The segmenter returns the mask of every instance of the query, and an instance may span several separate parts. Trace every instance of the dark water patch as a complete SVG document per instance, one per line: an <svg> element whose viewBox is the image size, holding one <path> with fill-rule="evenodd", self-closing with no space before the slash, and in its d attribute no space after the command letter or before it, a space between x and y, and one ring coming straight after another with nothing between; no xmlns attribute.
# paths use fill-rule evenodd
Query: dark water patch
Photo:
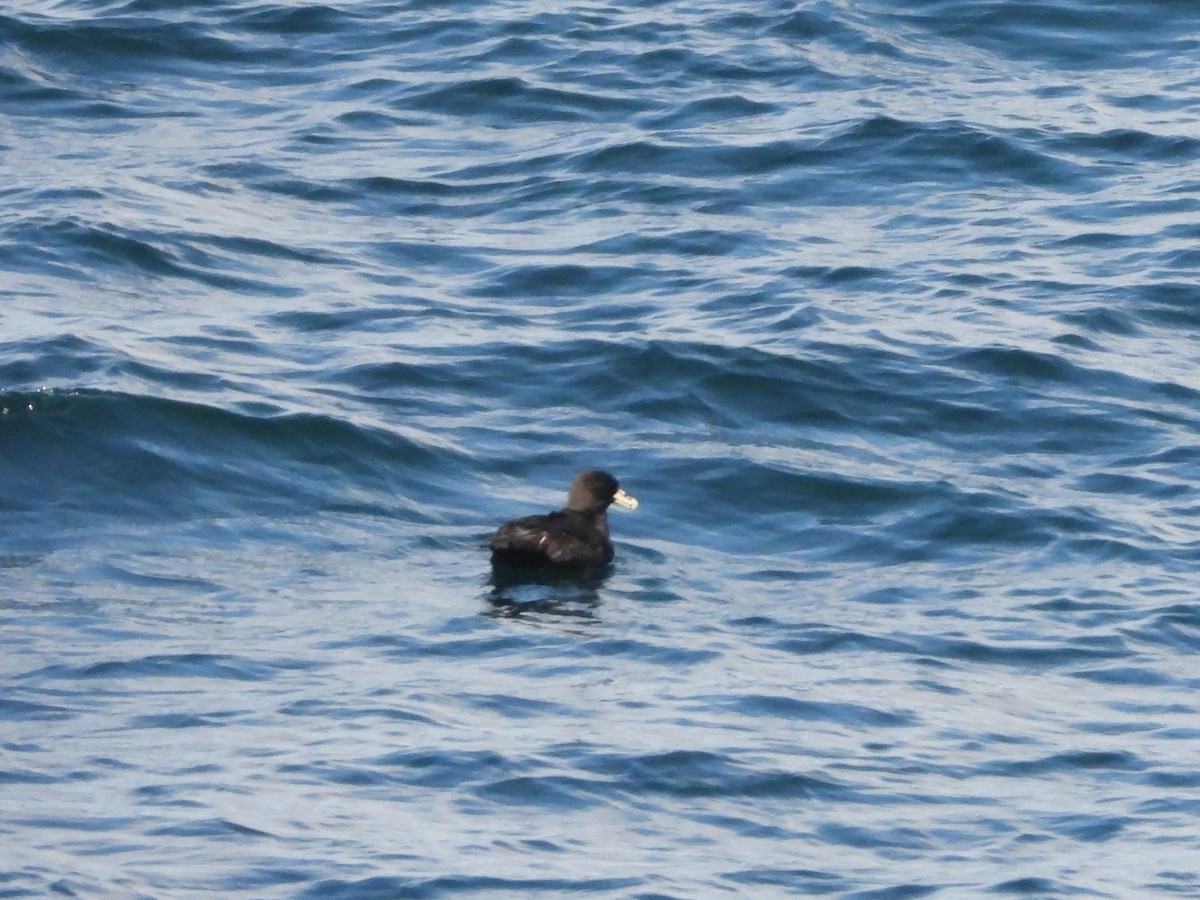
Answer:
<svg viewBox="0 0 1200 900"><path fill-rule="evenodd" d="M1194 282L1150 280L1129 289L1136 301L1140 316L1152 323L1172 328L1191 328L1200 327L1200 290Z"/></svg>
<svg viewBox="0 0 1200 900"><path fill-rule="evenodd" d="M1012 435L1018 436L1011 449L1066 455L1082 452L1114 451L1123 447L1140 449L1149 446L1146 409L1159 405L1160 386L1115 370L1086 368L1058 355L1012 347L985 347L957 353L947 362L965 378L991 383L997 391L993 396L1009 417L1009 427L1019 420L1024 426L1012 428ZM988 436L1002 439L998 428Z"/></svg>
<svg viewBox="0 0 1200 900"><path fill-rule="evenodd" d="M1100 773L1126 772L1133 773L1144 771L1148 764L1135 753L1120 751L1076 751L1053 754L1039 759L986 763L976 769L977 773L1006 777L1016 777L1069 776L1095 772Z"/></svg>
<svg viewBox="0 0 1200 900"><path fill-rule="evenodd" d="M330 762L321 760L309 763L284 764L277 767L275 771L287 780L307 784L327 784L353 788L373 788L393 783L396 780L372 766Z"/></svg>
<svg viewBox="0 0 1200 900"><path fill-rule="evenodd" d="M467 784L479 786L528 776L530 767L528 763L511 759L493 751L403 750L371 760L372 765L393 770L395 779L406 784L442 788L452 788Z"/></svg>
<svg viewBox="0 0 1200 900"><path fill-rule="evenodd" d="M285 175L264 174L251 178L247 178L247 184L262 193L282 197L286 199L298 199L307 202L326 204L342 204L354 201L365 204L364 198L336 185L331 185L321 180L303 179ZM221 167L221 171L240 171L242 166L229 165ZM255 167L251 167L253 171L260 171Z"/></svg>
<svg viewBox="0 0 1200 900"><path fill-rule="evenodd" d="M375 176L341 183L336 189L352 201L356 212L379 215L470 219L495 211L498 205L511 206L517 193L534 190L544 183L536 179L522 178L464 182L454 179L428 177L421 179ZM472 273L484 270L495 264L486 255L461 246L415 241L374 242L369 249L373 257L391 268L389 283L397 283L401 273L417 271ZM430 312L440 311L440 305L432 305Z"/></svg>
<svg viewBox="0 0 1200 900"><path fill-rule="evenodd" d="M1165 894L1183 897L1189 897L1195 894L1200 887L1200 879L1194 873L1187 871L1166 870L1155 873L1155 879L1144 884L1144 889L1161 891Z"/></svg>
<svg viewBox="0 0 1200 900"><path fill-rule="evenodd" d="M507 694L464 694L458 697L469 706L479 709L492 711L504 717L518 719L539 718L543 716L557 717L578 715L578 711L563 703L529 699Z"/></svg>
<svg viewBox="0 0 1200 900"><path fill-rule="evenodd" d="M991 893L1020 896L1025 895L1037 897L1053 897L1061 894L1059 887L1052 879L1026 876L1021 878L1014 879L990 886L987 891Z"/></svg>
<svg viewBox="0 0 1200 900"><path fill-rule="evenodd" d="M138 765L110 757L104 756L95 756L89 758L87 761L89 765L99 769L120 772L132 772L140 770Z"/></svg>
<svg viewBox="0 0 1200 900"><path fill-rule="evenodd" d="M1048 646L987 644L978 641L958 640L935 637L919 638L918 645L923 655L938 658L1044 670L1082 662L1117 659L1127 656L1127 647L1117 638L1068 641Z"/></svg>
<svg viewBox="0 0 1200 900"><path fill-rule="evenodd" d="M789 42L795 41L805 45L815 42L826 42L844 52L870 59L874 57L889 59L912 57L914 49L911 44L906 46L889 40L886 34L878 30L864 27L862 20L844 10L831 14L831 10L803 9L789 9L777 7L774 15L757 18L757 22L766 26L767 33ZM756 21L755 17L748 17L749 21ZM746 14L735 14L731 19ZM718 20L718 24L727 20Z"/></svg>
<svg viewBox="0 0 1200 900"><path fill-rule="evenodd" d="M835 873L816 870L756 868L726 873L722 877L736 885L767 886L780 888L803 895L821 896L838 894L847 890L850 884L844 876Z"/></svg>
<svg viewBox="0 0 1200 900"><path fill-rule="evenodd" d="M113 581L146 588L174 591L183 591L194 594L208 595L219 594L224 587L216 582L201 578L165 575L150 572L137 572L126 566L105 563L98 567ZM126 632L126 636L132 636L131 632Z"/></svg>
<svg viewBox="0 0 1200 900"><path fill-rule="evenodd" d="M468 248L418 241L392 240L374 242L365 252L389 269L416 274L430 272L440 276L450 272L471 273L484 269L490 264L486 259ZM394 275L389 274L384 281L389 284L394 284L398 281Z"/></svg>
<svg viewBox="0 0 1200 900"><path fill-rule="evenodd" d="M73 718L75 711L65 707L26 701L4 698L0 698L0 720L52 721Z"/></svg>
<svg viewBox="0 0 1200 900"><path fill-rule="evenodd" d="M745 817L716 814L696 816L696 821L743 836L766 839L790 840L795 838L799 835L795 830L772 823L757 822Z"/></svg>
<svg viewBox="0 0 1200 900"><path fill-rule="evenodd" d="M721 123L762 116L768 116L778 111L777 105L735 94L728 94L720 96L712 96L686 103L665 113L656 112L646 115L643 121L647 128L664 129L683 127L693 128L702 123Z"/></svg>
<svg viewBox="0 0 1200 900"><path fill-rule="evenodd" d="M238 840L249 838L272 838L272 834L222 818L209 818L148 829L146 833L152 836Z"/></svg>
<svg viewBox="0 0 1200 900"><path fill-rule="evenodd" d="M1122 473L1089 473L1081 476L1073 483L1076 489L1087 493L1110 494L1121 496L1140 496L1152 499L1172 500L1195 494L1195 488L1190 485L1169 482Z"/></svg>
<svg viewBox="0 0 1200 900"><path fill-rule="evenodd" d="M139 825L139 820L133 817L115 815L111 816L103 816L89 815L70 818L64 816L46 815L21 817L20 823L37 828L83 832L86 833L123 832Z"/></svg>
<svg viewBox="0 0 1200 900"><path fill-rule="evenodd" d="M1138 812L1149 815L1158 815L1174 812L1181 812L1194 816L1200 807L1200 801L1193 799L1194 789L1200 785L1200 773L1188 771L1182 772L1173 772L1158 771L1148 773L1140 778L1140 782L1157 788L1175 791L1188 791L1188 795L1149 800L1139 805ZM1191 733L1185 739L1194 740L1196 735Z"/></svg>
<svg viewBox="0 0 1200 900"><path fill-rule="evenodd" d="M284 715L306 718L316 721L339 720L377 720L385 722L406 722L426 724L435 724L435 720L421 713L388 705L363 704L351 705L311 699L305 699L290 703L280 708L279 712Z"/></svg>
<svg viewBox="0 0 1200 900"><path fill-rule="evenodd" d="M1187 442L1181 443L1172 442L1172 446L1156 447L1145 455L1118 459L1114 463L1114 468L1143 468L1148 469L1159 468L1169 471L1175 469L1186 471L1188 467L1200 460L1200 447Z"/></svg>
<svg viewBox="0 0 1200 900"><path fill-rule="evenodd" d="M888 587L872 589L853 598L857 602L886 606L897 605L917 601L921 598L921 593L911 586L888 586Z"/></svg>
<svg viewBox="0 0 1200 900"><path fill-rule="evenodd" d="M23 678L67 680L163 678L210 679L255 682L271 680L282 671L313 668L316 663L279 660L270 663L224 654L191 653L175 655L154 655L135 659L106 661L83 666L52 665L24 674Z"/></svg>
<svg viewBox="0 0 1200 900"><path fill-rule="evenodd" d="M899 435L952 430L977 435L984 429L994 439L1027 434L1027 430L1013 428L1010 417L978 404L976 413L954 427L953 409L939 399L970 387L964 376L945 369L918 369L906 355L862 350L851 355L842 347L813 347L805 357L748 347L719 347L698 342L660 341L632 345L585 341L529 347L489 347L479 377L520 386L527 381L529 371L559 371L566 380L557 387L561 393L586 396L597 411L634 412L683 425L729 428L779 426L811 434L814 428L866 430L881 429ZM1080 416L1078 428L1095 427L1091 421Z"/></svg>
<svg viewBox="0 0 1200 900"><path fill-rule="evenodd" d="M1101 349L1100 345L1096 342L1088 338L1078 334L1063 334L1052 339L1054 343L1060 346L1082 350L1097 351Z"/></svg>
<svg viewBox="0 0 1200 900"><path fill-rule="evenodd" d="M401 479L421 483L414 473L444 453L397 436L315 413L256 417L189 402L110 392L70 391L6 398L5 407L34 406L32 412L0 420L7 433L0 450L0 472L7 472L0 488L0 505L14 509L63 510L154 519L228 513L233 497L251 505L295 508L297 502L344 506L351 484L360 490L373 481L383 495L404 497ZM21 483L38 484L38 494L13 493L19 471Z"/></svg>
<svg viewBox="0 0 1200 900"><path fill-rule="evenodd" d="M74 216L55 220L26 221L7 230L7 238L24 249L18 258L12 259L18 271L39 273L50 270L77 281L93 284L100 272L119 282L129 278L176 279L234 292L270 296L296 296L297 289L285 283L249 277L249 261L224 258L213 252L213 241L196 235L129 228L105 221L89 221ZM214 239L234 251L241 250L248 239ZM263 242L249 242L261 249Z"/></svg>
<svg viewBox="0 0 1200 900"><path fill-rule="evenodd" d="M1143 667L1131 666L1111 666L1106 668L1081 670L1069 673L1072 677L1099 684L1153 687L1165 687L1177 685L1181 683L1177 678L1162 672Z"/></svg>
<svg viewBox="0 0 1200 900"><path fill-rule="evenodd" d="M860 170L855 196L861 198L864 190L911 190L918 185L960 180L966 175L990 183L1034 185L1045 190L1061 191L1087 183L1088 170L1057 155L1042 153L1036 141L985 132L964 122L926 124L879 116L850 124L840 132L801 140L780 140L739 147L673 144L645 139L589 151L574 164L585 173L641 176L682 173L698 184L716 179L748 201L770 207L778 205L782 197L802 189L809 204L845 203L849 185L822 176L848 165Z"/></svg>
<svg viewBox="0 0 1200 900"><path fill-rule="evenodd" d="M797 773L745 767L725 755L701 751L678 750L661 753L627 756L596 752L581 758L576 763L579 768L608 779L607 787L635 796L660 794L669 796L702 798L719 797L766 798L798 800L820 797L845 801L859 795L855 789L832 780Z"/></svg>
<svg viewBox="0 0 1200 900"><path fill-rule="evenodd" d="M340 649L360 647L381 648L385 656L402 661L423 657L450 659L478 659L519 655L530 648L528 635L497 635L491 631L479 637L424 640L406 637L373 635L348 641L334 641L324 645L330 649Z"/></svg>
<svg viewBox="0 0 1200 900"><path fill-rule="evenodd" d="M843 652L895 654L931 661L981 664L1040 670L1054 669L1087 661L1102 661L1125 658L1128 651L1119 638L1064 641L1043 646L1015 644L995 644L931 635L887 637L817 625L789 627L792 636L771 643L775 649L804 656Z"/></svg>
<svg viewBox="0 0 1200 900"><path fill-rule="evenodd" d="M780 142L772 145L743 148L700 147L642 139L585 151L572 163L580 172L595 176L609 175L632 176L675 175L686 172L689 179L697 181L720 178L760 176L795 167L815 159L815 152L805 145L793 142Z"/></svg>
<svg viewBox="0 0 1200 900"><path fill-rule="evenodd" d="M1096 134L1073 134L1064 136L1055 142L1063 151L1080 157L1112 162L1151 161L1170 163L1193 162L1200 158L1200 139L1181 136L1169 136L1128 129L1115 129Z"/></svg>
<svg viewBox="0 0 1200 900"><path fill-rule="evenodd" d="M955 355L952 360L954 367L1009 379L1016 383L1042 383L1057 384L1072 383L1082 380L1081 370L1060 356L1014 347L990 347L966 351Z"/></svg>
<svg viewBox="0 0 1200 900"><path fill-rule="evenodd" d="M899 827L874 830L842 825L827 825L819 826L817 830L821 837L832 844L860 848L888 848L910 850L930 850L934 845L930 838L916 829Z"/></svg>
<svg viewBox="0 0 1200 900"><path fill-rule="evenodd" d="M1134 702L1127 700L1120 699L1109 701L1108 707L1117 711L1133 715L1150 717L1163 715L1192 714L1197 712L1198 708L1180 703Z"/></svg>
<svg viewBox="0 0 1200 900"><path fill-rule="evenodd" d="M323 334L342 335L369 332L376 332L402 327L402 319L406 318L404 311L393 308L371 309L357 308L316 311L301 310L272 313L268 319L269 324L312 340ZM426 369L423 365L393 362L365 364L343 368L342 372L350 373L348 381L355 382L354 373L362 371L370 375L378 371L384 373L378 380L389 384L406 383L394 374L388 375L390 365L400 365L400 372L406 377L418 378ZM331 372L326 376L332 381L339 381L339 372Z"/></svg>
<svg viewBox="0 0 1200 900"><path fill-rule="evenodd" d="M1118 837L1134 820L1122 817L1083 815L1051 817L1047 825L1054 832L1080 842L1093 843L1103 843Z"/></svg>
<svg viewBox="0 0 1200 900"><path fill-rule="evenodd" d="M626 98L598 93L594 90L587 92L565 90L561 88L534 85L519 77L510 76L459 81L447 87L440 87L404 98L399 105L405 109L413 109L465 118L483 123L508 124L515 122L563 122L606 121L624 117L643 108L643 103Z"/></svg>
<svg viewBox="0 0 1200 900"><path fill-rule="evenodd" d="M23 18L5 17L0 20L0 34L35 56L45 65L103 79L110 79L114 72L133 73L176 73L187 71L188 64L220 64L233 65L264 61L273 54L266 48L251 48L223 34L202 19L174 20L160 7L150 14L118 11L100 11L87 18L29 16Z"/></svg>
<svg viewBox="0 0 1200 900"><path fill-rule="evenodd" d="M941 890L941 886L934 886L914 884L903 884L890 887L857 891L843 895L845 900L913 900L935 894Z"/></svg>
<svg viewBox="0 0 1200 900"><path fill-rule="evenodd" d="M585 245L577 249L606 256L667 257L710 256L717 257L750 256L763 245L762 236L709 229L685 229L653 234L634 234L620 235ZM633 269L631 274L644 278L648 284L656 284L678 273L664 271L654 265L642 264ZM624 281L615 279L606 286L611 292L636 287L637 283L631 278ZM739 301L744 304L748 298L738 297Z"/></svg>
<svg viewBox="0 0 1200 900"><path fill-rule="evenodd" d="M184 809L202 809L206 808L205 804L179 795L186 792L189 788L169 784L141 785L133 791L140 804L158 807Z"/></svg>
<svg viewBox="0 0 1200 900"><path fill-rule="evenodd" d="M634 288L639 280L646 281L646 273L640 268L623 268L598 266L553 265L549 266L521 266L507 269L495 275L476 292L478 296L516 297L531 298L591 297L600 291L604 291Z"/></svg>
<svg viewBox="0 0 1200 900"><path fill-rule="evenodd" d="M584 588L576 593L570 593L536 584L516 584L495 589L487 598L488 607L484 613L493 618L519 621L523 623L552 622L571 622L575 624L585 624L599 621L600 601L595 591ZM562 673L583 668L582 666L554 666L549 668ZM547 667L541 667L538 671L547 672Z"/></svg>
<svg viewBox="0 0 1200 900"><path fill-rule="evenodd" d="M1082 724L1075 726L1081 733L1107 735L1124 735L1143 732L1154 729L1152 724L1144 723L1112 722L1096 721Z"/></svg>
<svg viewBox="0 0 1200 900"><path fill-rule="evenodd" d="M967 0L924 0L898 16L948 38L988 50L1000 57L1044 64L1066 72L1144 67L1148 58L1164 57L1193 48L1197 41L1180 4L1154 3L1132 10L1114 0L1099 4L1018 2L1001 4L977 3Z"/></svg>
<svg viewBox="0 0 1200 900"><path fill-rule="evenodd" d="M993 133L960 121L929 123L912 122L885 116L877 116L856 122L843 132L826 140L819 149L837 159L854 158L876 184L907 184L954 182L967 178L990 184L1024 184L1055 192L1084 187L1089 174L1085 167L1069 162L1061 156L1044 152L1040 143L1028 135Z"/></svg>
<svg viewBox="0 0 1200 900"><path fill-rule="evenodd" d="M514 893L524 896L539 894L562 896L566 894L607 893L635 888L643 883L643 879L634 877L589 879L585 878L506 878L494 876L473 876L451 874L429 879L381 876L355 881L328 879L316 883L297 897L325 900L415 900L461 894Z"/></svg>
<svg viewBox="0 0 1200 900"><path fill-rule="evenodd" d="M524 776L491 782L477 787L474 792L475 796L490 803L516 807L531 806L548 811L566 812L582 810L606 804L601 783L582 778L556 775Z"/></svg>
<svg viewBox="0 0 1200 900"><path fill-rule="evenodd" d="M921 688L930 691L948 696L961 696L965 694L965 691L930 679L917 679L912 682L913 687ZM926 660L919 660L922 665L936 664L936 661Z"/></svg>
<svg viewBox="0 0 1200 900"><path fill-rule="evenodd" d="M40 753L45 751L45 747L36 743L28 742L22 743L7 741L0 744L0 749L13 753Z"/></svg>
<svg viewBox="0 0 1200 900"><path fill-rule="evenodd" d="M37 771L25 768L10 767L7 765L0 769L0 785L50 785L62 781L62 775Z"/></svg>
<svg viewBox="0 0 1200 900"><path fill-rule="evenodd" d="M452 390L463 385L463 376L455 360L414 362L394 361L356 366L329 373L330 382L347 386L360 394L366 394L379 402L393 404L398 410L426 410L430 397L444 390Z"/></svg>
<svg viewBox="0 0 1200 900"><path fill-rule="evenodd" d="M363 194L395 197L410 200L430 201L435 200L444 201L478 194L480 186L463 184L443 179L433 178L416 179L377 175L357 179L346 183L347 196L357 196ZM503 188L509 188L512 184L504 184Z"/></svg>
<svg viewBox="0 0 1200 900"><path fill-rule="evenodd" d="M1048 516L1019 508L1010 502L996 496L976 495L962 497L954 504L923 504L917 514L905 517L902 527L905 536L927 546L949 547L983 545L994 547L1027 548L1046 546L1065 531L1074 532L1084 527L1082 517Z"/></svg>
<svg viewBox="0 0 1200 900"><path fill-rule="evenodd" d="M894 536L879 541L866 524L878 516L893 514L921 496L918 485L876 482L809 472L791 472L769 465L742 465L740 478L732 466L704 461L674 465L646 479L644 493L661 484L661 514L665 520L683 522L674 528L690 545L711 547L728 553L755 549L787 554L803 546L814 560L867 559L873 551L881 561L905 552ZM677 473L691 472L690 498L674 495L669 488ZM688 515L699 505L715 514L698 523L688 523ZM719 509L725 527L717 533L708 526Z"/></svg>
<svg viewBox="0 0 1200 900"><path fill-rule="evenodd" d="M1122 539L1094 538L1062 540L1059 545L1065 556L1100 564L1105 563L1125 563L1149 566L1165 566L1170 567L1172 559L1187 559L1188 555L1182 554L1177 549L1168 553L1158 546L1146 546L1141 542Z"/></svg>
<svg viewBox="0 0 1200 900"><path fill-rule="evenodd" d="M530 33L508 36L484 46L470 55L471 62L477 64L497 63L507 65L520 64L527 71L534 70L537 66L554 62L558 56L555 47L541 34Z"/></svg>
<svg viewBox="0 0 1200 900"><path fill-rule="evenodd" d="M1144 237L1137 235L1133 235L1099 232L1089 232L1055 240L1048 246L1062 250L1069 250L1075 248L1082 248L1100 250L1113 250L1134 248L1144 244Z"/></svg>
<svg viewBox="0 0 1200 900"><path fill-rule="evenodd" d="M1191 653L1200 651L1200 605L1190 604L1177 604L1156 611L1154 616L1142 627L1128 631L1129 637L1154 645L1164 645L1172 647L1180 652Z"/></svg>
<svg viewBox="0 0 1200 900"><path fill-rule="evenodd" d="M271 37L283 36L317 38L332 50L342 46L341 42L350 31L363 23L362 14L355 10L320 4L313 4L298 8L278 6L250 5L225 11L231 25L249 32Z"/></svg>
<svg viewBox="0 0 1200 900"><path fill-rule="evenodd" d="M383 132L393 130L397 123L396 117L372 111L352 111L340 115L333 121L351 133L360 132Z"/></svg>
<svg viewBox="0 0 1200 900"><path fill-rule="evenodd" d="M246 871L225 879L220 886L223 891L233 893L249 892L261 894L271 888L286 885L297 885L316 880L318 867L314 866L302 867L289 867L265 865L253 865Z"/></svg>
<svg viewBox="0 0 1200 900"><path fill-rule="evenodd" d="M661 38L652 40L643 44L650 48L631 53L628 60L630 71L638 76L638 83L653 90L657 97L670 96L671 91L690 91L698 83L711 83L715 81L740 90L749 85L764 84L781 77L784 73L770 56L756 53L752 45L744 45L740 56L707 52L692 47L680 46L664 46ZM796 63L788 68L788 73L806 80L820 75L820 69L798 59Z"/></svg>
<svg viewBox="0 0 1200 900"><path fill-rule="evenodd" d="M712 650L661 645L644 640L637 640L636 639L598 639L587 642L583 648L589 656L602 657L621 657L673 668L697 665L719 657L719 653Z"/></svg>
<svg viewBox="0 0 1200 900"><path fill-rule="evenodd" d="M790 629L794 636L771 642L772 648L799 655L814 655L832 652L852 651L856 652L871 651L909 655L920 655L914 643L894 639L878 637L856 632L820 626L808 626Z"/></svg>
<svg viewBox="0 0 1200 900"><path fill-rule="evenodd" d="M171 713L143 715L132 717L127 724L132 728L159 728L167 730L223 726L227 724L227 720L237 716L237 713L211 713L207 714Z"/></svg>
<svg viewBox="0 0 1200 900"><path fill-rule="evenodd" d="M757 717L765 716L807 722L828 722L850 726L893 727L909 727L917 724L918 718L912 713L898 713L882 711L858 704L800 700L788 697L768 695L744 695L731 697L715 697L706 699L706 705L717 705L746 716Z"/></svg>
<svg viewBox="0 0 1200 900"><path fill-rule="evenodd" d="M36 81L29 82L21 78L22 84L16 89L4 91L5 100L9 102L9 115L37 117L48 116L76 117L92 121L105 120L116 121L155 114L100 98L86 91L46 85ZM20 256L6 252L9 248L0 248L0 253L6 262L19 260ZM12 149L6 145L0 144L1 149Z"/></svg>
<svg viewBox="0 0 1200 900"><path fill-rule="evenodd" d="M800 281L822 287L835 287L843 289L859 289L869 291L877 290L895 274L889 270L858 265L850 266L826 266L794 266L784 269L780 274L786 278Z"/></svg>
<svg viewBox="0 0 1200 900"><path fill-rule="evenodd" d="M239 260L241 265L246 265L248 260L266 260L287 263L299 263L319 265L346 264L349 260L332 254L327 250L301 246L290 246L277 241L243 236L234 237L212 234L195 235L195 241L198 246L211 247Z"/></svg>
<svg viewBox="0 0 1200 900"><path fill-rule="evenodd" d="M1187 108L1187 101L1185 97L1156 93L1125 93L1117 91L1111 91L1105 95L1105 101L1117 108L1135 110L1151 113L1177 112Z"/></svg>

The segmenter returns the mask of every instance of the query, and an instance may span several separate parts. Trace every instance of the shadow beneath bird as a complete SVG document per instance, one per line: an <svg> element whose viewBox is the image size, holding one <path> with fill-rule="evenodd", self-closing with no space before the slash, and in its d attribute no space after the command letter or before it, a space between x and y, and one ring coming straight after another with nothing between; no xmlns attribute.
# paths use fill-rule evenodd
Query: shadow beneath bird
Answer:
<svg viewBox="0 0 1200 900"><path fill-rule="evenodd" d="M533 617L549 616L596 620L601 603L600 591L612 567L582 572L563 572L534 568L503 567L494 570L488 581L490 590L486 598L488 605L487 615L497 618L522 619Z"/></svg>

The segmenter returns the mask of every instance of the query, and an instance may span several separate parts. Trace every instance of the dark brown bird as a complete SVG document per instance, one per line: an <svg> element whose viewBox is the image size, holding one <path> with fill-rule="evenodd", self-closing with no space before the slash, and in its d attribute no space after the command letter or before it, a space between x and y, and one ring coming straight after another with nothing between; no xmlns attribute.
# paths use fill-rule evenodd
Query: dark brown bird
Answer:
<svg viewBox="0 0 1200 900"><path fill-rule="evenodd" d="M638 501L621 490L617 481L610 473L590 469L577 476L570 487L566 508L556 512L519 518L502 525L487 541L493 567L516 567L561 570L580 570L601 567L612 561L614 553L608 530L606 510L613 503L629 509L637 509Z"/></svg>

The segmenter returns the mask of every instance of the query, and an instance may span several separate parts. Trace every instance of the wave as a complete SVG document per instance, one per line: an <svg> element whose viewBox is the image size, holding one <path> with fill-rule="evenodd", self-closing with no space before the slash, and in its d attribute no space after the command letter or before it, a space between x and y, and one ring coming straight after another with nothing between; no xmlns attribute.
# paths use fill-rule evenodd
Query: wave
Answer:
<svg viewBox="0 0 1200 900"><path fill-rule="evenodd" d="M0 395L0 407L8 411L0 421L4 439L0 457L5 472L0 490L0 506L11 512L38 513L56 510L119 518L164 519L227 515L235 508L257 513L302 509L355 509L371 515L397 511L397 503L406 515L419 518L436 491L423 476L447 451L380 428L353 424L333 416L310 413L251 414L161 397L92 390L53 390L33 393Z"/></svg>

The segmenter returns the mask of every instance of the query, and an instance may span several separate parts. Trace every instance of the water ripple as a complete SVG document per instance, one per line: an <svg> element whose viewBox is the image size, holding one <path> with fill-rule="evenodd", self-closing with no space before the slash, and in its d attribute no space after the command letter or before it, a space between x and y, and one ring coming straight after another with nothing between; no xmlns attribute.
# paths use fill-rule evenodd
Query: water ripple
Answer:
<svg viewBox="0 0 1200 900"><path fill-rule="evenodd" d="M1195 120L1197 24L1191 4L916 0L907 4L600 4L568 9L458 2L320 4L15 1L0 14L0 96L5 102L0 361L0 828L21 853L0 863L0 892L8 895L338 897L583 893L648 898L756 892L865 898L975 895L1193 897L1196 811L1197 492L1200 146ZM502 520L560 507L572 475L609 467L642 502L636 515L612 512L615 564L584 579L491 577L483 539Z"/></svg>

